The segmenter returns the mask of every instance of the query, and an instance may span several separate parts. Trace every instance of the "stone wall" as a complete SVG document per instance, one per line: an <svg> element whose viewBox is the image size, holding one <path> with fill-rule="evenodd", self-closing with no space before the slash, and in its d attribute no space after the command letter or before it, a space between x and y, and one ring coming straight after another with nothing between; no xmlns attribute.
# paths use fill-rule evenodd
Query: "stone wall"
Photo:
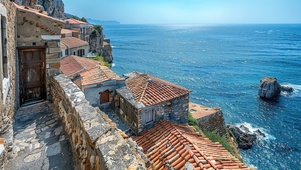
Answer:
<svg viewBox="0 0 301 170"><path fill-rule="evenodd" d="M226 133L225 124L223 114L221 110L220 109L213 113L208 115L204 117L197 119L199 126L199 127L202 131L206 131L211 132L216 130L220 135L225 135Z"/></svg>
<svg viewBox="0 0 301 170"><path fill-rule="evenodd" d="M153 110L153 118L154 122L153 123L158 121L161 120L169 120L176 123L180 123L184 124L188 123L188 112L189 94L183 96L181 96L159 104L141 109L138 114L138 125L139 133L147 129L153 125L146 125L145 121L143 120L144 118L145 113L149 110Z"/></svg>
<svg viewBox="0 0 301 170"><path fill-rule="evenodd" d="M53 98L53 102L64 125L65 131L69 134L72 147L78 158L80 163L81 169L145 169L145 163L149 164L147 158L143 153L141 148L137 146L137 144L130 139L126 139L124 133L118 129L114 123L108 118L108 116L97 108L92 107L86 99L83 92L69 79L63 75L59 75L51 78L51 93Z"/></svg>
<svg viewBox="0 0 301 170"><path fill-rule="evenodd" d="M50 91L49 85L50 81L50 78L53 74L60 73L60 57L61 53L60 44L60 38L61 30L64 26L64 22L50 17L35 13L32 9L32 11L24 9L18 9L17 12L17 48L21 49L32 48L44 48L46 55L46 65L47 95L47 99L49 99ZM53 37L58 37L58 39L53 38ZM52 38L45 38L47 36ZM17 69L19 68L17 64Z"/></svg>
<svg viewBox="0 0 301 170"><path fill-rule="evenodd" d="M139 131L138 130L139 127L137 126L139 122L138 120L140 119L140 120L142 119L141 115L138 115L138 109L136 108L129 102L123 97L120 94L116 93L116 94L114 97L113 107L115 108L115 113L128 125L134 130L137 135Z"/></svg>
<svg viewBox="0 0 301 170"><path fill-rule="evenodd" d="M126 96L129 98L127 99L117 92L114 98L113 106L115 109L115 111L122 120L126 123L134 130L136 134L138 134L151 127L152 127L153 123L157 121L162 120L169 120L173 122L186 124L188 121L188 112L189 94L160 103L156 105L145 107L137 108L128 100L132 100L130 91ZM150 112L151 110L154 118L152 123L146 123L145 118L145 114Z"/></svg>
<svg viewBox="0 0 301 170"><path fill-rule="evenodd" d="M16 56L15 35L15 25L16 19L15 21L16 12L15 8L9 0L0 0L1 10L1 17L5 17L6 23L6 49L1 48L0 61L0 90L0 137L9 130L12 126L12 121L16 108L16 78L15 80L16 74L16 59L15 61ZM3 64L4 60L2 54L2 50L6 50L5 51L7 58L7 68L8 74L6 78L3 73ZM2 40L0 40L0 43L2 43Z"/></svg>

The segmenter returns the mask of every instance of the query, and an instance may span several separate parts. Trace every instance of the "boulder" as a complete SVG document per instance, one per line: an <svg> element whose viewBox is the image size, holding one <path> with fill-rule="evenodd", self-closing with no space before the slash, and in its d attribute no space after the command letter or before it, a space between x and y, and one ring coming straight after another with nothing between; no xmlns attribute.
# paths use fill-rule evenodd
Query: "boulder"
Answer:
<svg viewBox="0 0 301 170"><path fill-rule="evenodd" d="M272 100L278 97L281 91L281 87L279 83L278 83L276 78L267 77L263 77L260 81L260 85L258 89L258 95L263 99Z"/></svg>
<svg viewBox="0 0 301 170"><path fill-rule="evenodd" d="M232 138L233 136L236 140L238 147L242 149L248 149L252 148L253 141L257 139L256 135L255 134L251 134L244 132L237 127L232 125L227 125L227 129L231 131L233 135Z"/></svg>

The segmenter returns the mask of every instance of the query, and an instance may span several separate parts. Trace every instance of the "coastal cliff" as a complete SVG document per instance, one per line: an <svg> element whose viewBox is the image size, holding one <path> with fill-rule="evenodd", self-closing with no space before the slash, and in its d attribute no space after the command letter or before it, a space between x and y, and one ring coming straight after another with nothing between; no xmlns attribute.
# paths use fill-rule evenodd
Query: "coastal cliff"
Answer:
<svg viewBox="0 0 301 170"><path fill-rule="evenodd" d="M15 0L15 3L19 4L17 5L29 6L36 9L41 9L47 12L49 16L51 16L55 18L62 19L64 18L64 4L62 0Z"/></svg>

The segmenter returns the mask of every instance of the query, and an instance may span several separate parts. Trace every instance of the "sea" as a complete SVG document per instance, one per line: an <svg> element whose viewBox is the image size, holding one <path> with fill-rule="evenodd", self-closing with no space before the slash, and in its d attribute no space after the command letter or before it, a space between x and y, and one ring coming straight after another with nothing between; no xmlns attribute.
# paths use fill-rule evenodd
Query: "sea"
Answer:
<svg viewBox="0 0 301 170"><path fill-rule="evenodd" d="M301 24L263 25L126 25L122 24L117 25L104 26L104 32L111 41L114 59L112 70L121 76L126 73L136 71L150 74L192 90L190 101L210 107L217 107L222 109L226 124L245 125L252 131L259 129L267 136L260 138L254 142L252 149L246 150L239 150L245 164L258 169L278 169L301 170L301 28ZM258 89L261 78L266 76L275 77L281 85L289 85L295 90L291 93L281 93L279 99L272 102L261 100L258 96Z"/></svg>

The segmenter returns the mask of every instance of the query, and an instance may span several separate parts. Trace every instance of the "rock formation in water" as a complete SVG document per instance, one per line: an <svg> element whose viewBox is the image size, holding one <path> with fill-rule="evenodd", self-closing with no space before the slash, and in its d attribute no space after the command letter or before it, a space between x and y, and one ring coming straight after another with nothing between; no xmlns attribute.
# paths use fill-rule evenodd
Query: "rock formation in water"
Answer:
<svg viewBox="0 0 301 170"><path fill-rule="evenodd" d="M263 99L273 100L274 99L278 97L281 91L281 87L279 83L278 83L276 78L267 77L263 77L260 81L260 85L258 91L258 95Z"/></svg>
<svg viewBox="0 0 301 170"><path fill-rule="evenodd" d="M281 86L281 91L287 92L290 93L293 91L293 88L289 86Z"/></svg>
<svg viewBox="0 0 301 170"><path fill-rule="evenodd" d="M252 148L253 142L253 141L257 139L256 134L251 134L247 132L249 131L247 128L246 132L244 132L239 128L235 126L231 125L227 125L227 129L231 132L232 132L233 136L231 137L234 137L236 141L239 148L244 149L248 149Z"/></svg>
<svg viewBox="0 0 301 170"><path fill-rule="evenodd" d="M62 0L15 0L15 4L16 3L20 5L27 6L33 7L32 8L45 10L48 14L50 16L55 17L53 18L63 19L64 17L64 4Z"/></svg>
<svg viewBox="0 0 301 170"><path fill-rule="evenodd" d="M113 60L112 52L112 48L110 44L110 40L109 39L105 39L105 35L103 33L103 28L100 26L95 24L94 29L90 35L89 41L90 49L93 53L98 53L103 56L104 61L111 63Z"/></svg>

